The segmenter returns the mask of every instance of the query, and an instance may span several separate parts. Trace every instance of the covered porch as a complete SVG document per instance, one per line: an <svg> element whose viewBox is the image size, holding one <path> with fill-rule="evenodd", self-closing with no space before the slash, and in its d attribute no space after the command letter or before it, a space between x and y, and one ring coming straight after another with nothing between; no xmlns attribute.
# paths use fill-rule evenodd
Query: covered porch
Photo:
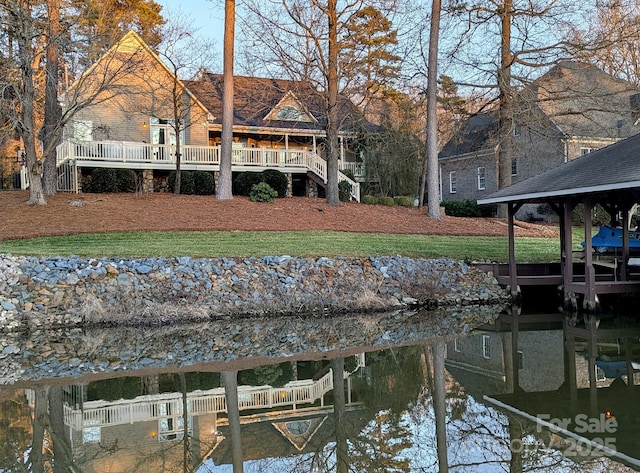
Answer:
<svg viewBox="0 0 640 473"><path fill-rule="evenodd" d="M479 201L479 204L505 204L508 209L508 237L509 257L507 274L502 276L502 282L508 282L512 295L518 295L521 285L544 284L559 284L563 291L565 308L577 309L577 298L581 296L583 308L588 312L596 311L599 294L640 294L640 272L635 270L635 261L630 252L630 231L631 211L640 200L640 136L636 136L573 160L543 173L500 190ZM521 266L516 263L516 250L514 225L516 212L525 204L548 204L559 217L560 242L558 255L560 263L555 274L520 274ZM621 237L606 258L594 251L592 239L594 227L591 213L598 203L612 216L612 226L621 227ZM577 252L573 242L572 213L578 204L583 204L582 219L583 250Z"/></svg>

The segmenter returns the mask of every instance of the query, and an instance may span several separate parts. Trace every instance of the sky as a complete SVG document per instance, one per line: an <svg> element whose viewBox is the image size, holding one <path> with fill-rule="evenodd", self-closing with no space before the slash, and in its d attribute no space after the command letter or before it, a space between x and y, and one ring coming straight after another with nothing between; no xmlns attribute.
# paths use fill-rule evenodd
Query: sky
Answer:
<svg viewBox="0 0 640 473"><path fill-rule="evenodd" d="M162 16L169 20L172 12L181 11L183 15L187 16L189 20L197 30L197 35L205 38L209 38L214 40L216 44L216 49L222 58L222 51L224 24L224 3L219 0L210 1L204 0L154 0L163 7Z"/></svg>

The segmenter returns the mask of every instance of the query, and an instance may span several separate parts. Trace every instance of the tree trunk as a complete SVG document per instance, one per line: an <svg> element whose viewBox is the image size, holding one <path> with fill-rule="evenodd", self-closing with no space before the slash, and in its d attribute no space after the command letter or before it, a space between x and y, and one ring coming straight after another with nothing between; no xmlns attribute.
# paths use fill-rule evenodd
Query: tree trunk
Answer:
<svg viewBox="0 0 640 473"><path fill-rule="evenodd" d="M63 407L63 392L61 386L51 386L48 394L49 402L49 428L51 437L53 442L54 470L55 473L69 473L74 471L72 465L72 455L70 447L65 436L64 416Z"/></svg>
<svg viewBox="0 0 640 473"><path fill-rule="evenodd" d="M243 473L243 459L240 418L238 399L237 371L222 371L221 375L224 385L226 401L227 405L228 423L231 436L232 451L233 473Z"/></svg>
<svg viewBox="0 0 640 473"><path fill-rule="evenodd" d="M443 218L440 211L438 168L437 129L437 97L438 47L441 5L441 0L432 0L432 8L430 30L428 65L427 90L427 116L426 147L427 177L426 175L428 194L428 214L430 218L439 219Z"/></svg>
<svg viewBox="0 0 640 473"><path fill-rule="evenodd" d="M173 131L176 136L175 152L176 166L176 172L174 186L174 195L180 195L181 191L181 154L182 147L181 136L183 111L182 106L182 97L179 88L178 70L174 66L172 81L172 86L173 126Z"/></svg>
<svg viewBox="0 0 640 473"><path fill-rule="evenodd" d="M60 0L47 0L47 6L49 21L46 54L45 104L44 119L42 138L44 151L43 166L43 182L44 192L48 195L55 195L57 191L57 158L56 147L58 143L60 134L61 108L58 101L59 63L60 14Z"/></svg>
<svg viewBox="0 0 640 473"><path fill-rule="evenodd" d="M435 420L436 438L439 473L444 473L448 472L448 459L446 429L446 389L445 366L445 345L443 341L437 341L433 347L434 384L433 401L435 416Z"/></svg>
<svg viewBox="0 0 640 473"><path fill-rule="evenodd" d="M510 185L512 181L511 175L512 147L512 122L513 118L512 109L511 78L511 65L512 61L511 44L511 24L513 5L512 0L504 0L503 9L501 13L502 30L501 33L501 63L497 78L500 96L499 119L498 172L498 188L501 189ZM498 215L503 218L506 218L506 206L501 204L498 208Z"/></svg>
<svg viewBox="0 0 640 473"><path fill-rule="evenodd" d="M22 94L21 107L19 114L19 120L18 131L23 141L25 153L25 163L29 173L30 189L29 203L42 205L46 204L42 184L42 163L37 154L35 145L34 114L35 91L34 86L31 41L34 36L30 6L24 2L20 2L20 9L11 13L12 17L10 19L15 29L15 39L18 49L18 63L21 73L21 90Z"/></svg>
<svg viewBox="0 0 640 473"><path fill-rule="evenodd" d="M223 79L223 102L222 125L222 137L220 163L220 171L216 196L220 200L227 200L233 198L232 191L232 153L234 101L234 84L233 80L235 11L235 0L225 0L225 19L223 60L224 64Z"/></svg>
<svg viewBox="0 0 640 473"><path fill-rule="evenodd" d="M336 469L337 473L348 473L349 469L348 458L348 449L345 417L346 413L346 409L344 387L344 358L339 358L331 361L333 383L334 417L336 440Z"/></svg>
<svg viewBox="0 0 640 473"><path fill-rule="evenodd" d="M35 395L33 420L31 452L29 458L31 465L30 471L34 473L44 473L45 469L44 464L43 447L46 424L47 408L47 387L37 387L34 391Z"/></svg>
<svg viewBox="0 0 640 473"><path fill-rule="evenodd" d="M189 418L188 397L185 372L179 374L181 386L182 402L183 437L183 473L190 473L194 471L191 451L189 431Z"/></svg>
<svg viewBox="0 0 640 473"><path fill-rule="evenodd" d="M329 31L327 89L327 126L326 130L328 146L327 167L326 199L328 204L332 206L339 206L338 173L339 141L338 143L338 111L337 107L338 99L338 51L337 28L338 21L337 16L337 4L336 0L328 0L327 11Z"/></svg>
<svg viewBox="0 0 640 473"><path fill-rule="evenodd" d="M181 148L182 146L180 136L180 127L176 125L176 145L175 149L176 167L176 171L174 187L174 195L180 195L181 189Z"/></svg>

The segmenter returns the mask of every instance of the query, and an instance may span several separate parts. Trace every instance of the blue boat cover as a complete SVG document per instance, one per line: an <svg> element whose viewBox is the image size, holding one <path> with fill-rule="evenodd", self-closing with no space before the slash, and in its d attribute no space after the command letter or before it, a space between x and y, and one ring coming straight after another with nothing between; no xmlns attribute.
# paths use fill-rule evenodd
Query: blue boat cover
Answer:
<svg viewBox="0 0 640 473"><path fill-rule="evenodd" d="M592 246L595 251L602 252L612 249L618 248L622 248L623 241L622 243L623 234L621 228L606 226L601 226L597 234L592 237ZM629 232L629 248L635 248L640 249L640 233L636 232ZM584 242L581 243L584 249Z"/></svg>

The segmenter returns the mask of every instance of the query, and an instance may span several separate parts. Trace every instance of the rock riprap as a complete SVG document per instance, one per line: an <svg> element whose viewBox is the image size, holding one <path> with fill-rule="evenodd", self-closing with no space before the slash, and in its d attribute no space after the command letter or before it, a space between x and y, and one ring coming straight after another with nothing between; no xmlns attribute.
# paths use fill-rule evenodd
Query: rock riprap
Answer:
<svg viewBox="0 0 640 473"><path fill-rule="evenodd" d="M0 327L4 332L45 327L69 327L95 325L160 324L208 320L217 316L315 313L394 309L404 306L454 306L502 303L508 300L508 295L492 276L463 262L449 259L415 259L398 256L383 256L363 258L301 258L286 256L273 256L242 258L192 258L188 257L131 259L64 257L46 258L0 255Z"/></svg>

